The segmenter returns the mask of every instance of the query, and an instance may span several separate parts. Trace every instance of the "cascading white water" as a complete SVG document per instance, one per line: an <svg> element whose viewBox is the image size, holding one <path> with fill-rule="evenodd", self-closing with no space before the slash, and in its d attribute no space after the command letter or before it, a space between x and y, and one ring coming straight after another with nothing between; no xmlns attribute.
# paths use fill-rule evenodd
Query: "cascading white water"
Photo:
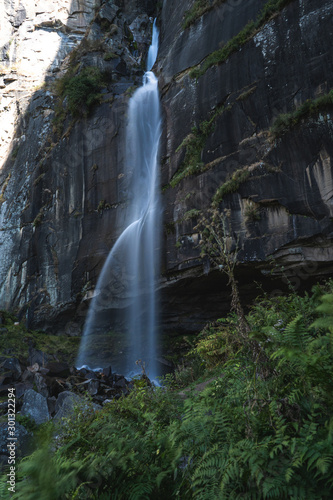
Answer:
<svg viewBox="0 0 333 500"><path fill-rule="evenodd" d="M126 227L111 250L101 272L88 313L76 366L86 365L94 369L105 366L110 360L97 351L107 349L108 338L105 332L105 312L119 301L126 305L124 327L127 341L123 351L114 362L119 372L130 375L140 371L135 362L140 359L150 377L155 378L158 374L156 363L157 296L155 290L155 277L159 270L160 222L161 215L159 189L159 173L158 154L161 129L161 117L157 78L151 70L157 58L158 46L158 30L154 20L152 43L148 52L147 69L143 79L143 86L134 93L129 103L126 149L126 177L129 183L128 194L129 207Z"/></svg>
<svg viewBox="0 0 333 500"><path fill-rule="evenodd" d="M156 18L154 21L153 27L152 42L149 49L148 53L147 64L147 70L149 73L153 67L156 61L158 52L158 46L159 32L156 26Z"/></svg>

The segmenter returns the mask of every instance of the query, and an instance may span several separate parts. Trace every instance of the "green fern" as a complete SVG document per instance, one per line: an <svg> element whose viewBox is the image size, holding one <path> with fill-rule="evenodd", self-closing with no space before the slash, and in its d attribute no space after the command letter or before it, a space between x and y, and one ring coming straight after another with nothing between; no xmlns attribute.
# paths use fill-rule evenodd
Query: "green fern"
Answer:
<svg viewBox="0 0 333 500"><path fill-rule="evenodd" d="M235 320L231 316L205 329L192 349L191 361L197 363L199 357L205 358L207 378L216 378L201 392L187 392L185 401L180 398L177 386L161 388L138 387L128 396L112 402L95 415L80 414L57 430L58 438L55 445L52 437L54 430L49 428L32 455L21 461L18 473L17 491L12 499L79 500L150 500L191 499L250 500L283 499L330 500L333 496L333 332L333 283L315 287L313 294L300 297L295 294L271 300L266 297L258 301L246 318L253 334L261 344L261 351L254 358L249 342L242 343L235 335ZM5 479L1 478L1 498L8 498Z"/></svg>

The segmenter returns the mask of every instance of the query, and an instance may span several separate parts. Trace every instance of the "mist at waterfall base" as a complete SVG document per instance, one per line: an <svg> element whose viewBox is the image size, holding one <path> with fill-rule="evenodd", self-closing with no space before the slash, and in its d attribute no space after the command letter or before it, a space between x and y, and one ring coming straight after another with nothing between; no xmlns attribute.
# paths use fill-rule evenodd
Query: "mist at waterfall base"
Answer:
<svg viewBox="0 0 333 500"><path fill-rule="evenodd" d="M129 102L126 147L126 163L125 170L128 206L126 227L111 250L100 274L88 312L76 365L97 369L111 365L113 370L128 377L141 373L143 365L148 376L154 380L160 373L157 360L156 346L158 307L158 299L155 285L160 266L160 242L161 210L159 188L159 171L158 154L161 131L161 115L157 79L151 69L155 62L158 50L158 29L154 21L152 43L148 53L147 70L143 78L143 85L133 95Z"/></svg>

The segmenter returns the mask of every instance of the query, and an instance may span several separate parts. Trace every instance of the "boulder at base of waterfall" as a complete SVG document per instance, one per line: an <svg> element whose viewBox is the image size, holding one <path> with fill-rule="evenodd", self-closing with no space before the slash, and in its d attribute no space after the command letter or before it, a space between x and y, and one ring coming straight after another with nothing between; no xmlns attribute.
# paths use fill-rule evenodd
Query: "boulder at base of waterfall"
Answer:
<svg viewBox="0 0 333 500"><path fill-rule="evenodd" d="M55 414L54 419L57 420L68 417L74 414L74 409L80 404L82 400L80 396L69 391L62 391L58 396L55 407Z"/></svg>
<svg viewBox="0 0 333 500"><path fill-rule="evenodd" d="M49 371L47 375L51 377L53 376L67 378L70 374L70 368L68 364L67 363L55 362L55 361L47 364L46 367Z"/></svg>
<svg viewBox="0 0 333 500"><path fill-rule="evenodd" d="M89 411L96 411L102 408L97 404L88 404L83 398L76 394L69 391L65 391L60 393L57 400L55 409L56 413L54 417L55 420L59 420L63 418L67 418L73 415L76 407L82 412Z"/></svg>
<svg viewBox="0 0 333 500"><path fill-rule="evenodd" d="M39 425L49 420L50 419L48 407L46 398L32 389L28 389L24 395L23 404L21 414L28 416L34 420L37 425Z"/></svg>

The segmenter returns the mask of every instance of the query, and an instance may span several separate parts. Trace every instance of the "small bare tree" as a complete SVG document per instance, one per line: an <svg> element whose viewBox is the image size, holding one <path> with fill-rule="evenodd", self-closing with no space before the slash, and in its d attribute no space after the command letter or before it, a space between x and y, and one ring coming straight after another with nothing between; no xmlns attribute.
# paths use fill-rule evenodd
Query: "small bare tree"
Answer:
<svg viewBox="0 0 333 500"><path fill-rule="evenodd" d="M232 235L231 220L231 211L226 209L222 213L217 209L207 209L206 214L202 214L195 229L200 233L201 237L200 243L201 249L201 257L207 256L216 268L227 275L229 280L228 283L231 287L231 310L235 312L238 318L238 330L243 339L248 336L249 329L240 299L238 286L234 271L239 250L238 244L239 238L235 239Z"/></svg>

